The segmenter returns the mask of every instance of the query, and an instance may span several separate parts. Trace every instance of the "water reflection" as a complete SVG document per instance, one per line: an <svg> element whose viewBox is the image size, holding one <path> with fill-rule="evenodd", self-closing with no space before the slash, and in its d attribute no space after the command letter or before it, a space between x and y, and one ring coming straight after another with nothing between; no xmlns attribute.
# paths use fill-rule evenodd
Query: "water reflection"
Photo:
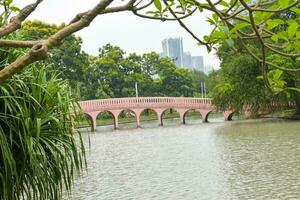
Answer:
<svg viewBox="0 0 300 200"><path fill-rule="evenodd" d="M280 121L260 123L256 121L245 123L235 123L215 130L218 135L217 140L218 151L221 157L220 161L222 164L222 172L227 180L231 192L236 198L245 199L253 198L258 199L300 199L300 139L299 122L288 122Z"/></svg>
<svg viewBox="0 0 300 200"><path fill-rule="evenodd" d="M186 200L205 199L300 199L300 124L296 122L267 121L263 122L258 121L225 123L220 119L212 123L180 126L172 123L166 127L157 127L157 122L143 123L148 128L132 129L125 129L113 131L98 127L98 133L90 135L92 146L88 158L89 170L82 178L77 178L72 195L70 199L101 200L152 199L156 200L165 199L182 199Z"/></svg>

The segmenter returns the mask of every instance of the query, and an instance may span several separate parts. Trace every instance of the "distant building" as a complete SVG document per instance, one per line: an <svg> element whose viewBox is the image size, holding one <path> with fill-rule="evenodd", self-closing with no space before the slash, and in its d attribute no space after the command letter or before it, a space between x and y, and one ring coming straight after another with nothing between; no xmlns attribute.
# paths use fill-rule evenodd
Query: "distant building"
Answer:
<svg viewBox="0 0 300 200"><path fill-rule="evenodd" d="M192 57L190 53L191 52L184 52L183 57L183 66L190 69L193 69L192 62Z"/></svg>
<svg viewBox="0 0 300 200"><path fill-rule="evenodd" d="M184 66L183 61L184 54L183 51L183 47L182 38L167 38L162 41L162 45L163 53L162 51L163 56L166 56L170 58L177 66L182 67Z"/></svg>
<svg viewBox="0 0 300 200"><path fill-rule="evenodd" d="M194 70L198 70L204 72L204 65L203 56L192 56L191 59L191 63L192 67Z"/></svg>
<svg viewBox="0 0 300 200"><path fill-rule="evenodd" d="M212 70L213 72L213 66L211 65L205 65L204 68L204 72L207 76Z"/></svg>
<svg viewBox="0 0 300 200"><path fill-rule="evenodd" d="M182 38L167 38L162 41L162 46L163 52L159 54L160 56L161 57L166 56L172 60L178 67L184 67L188 68L192 70L199 70L205 73L205 70L203 56L192 56L190 52L184 52L183 47L183 43ZM210 71L211 71L210 67L212 66L208 66L206 73L206 74Z"/></svg>

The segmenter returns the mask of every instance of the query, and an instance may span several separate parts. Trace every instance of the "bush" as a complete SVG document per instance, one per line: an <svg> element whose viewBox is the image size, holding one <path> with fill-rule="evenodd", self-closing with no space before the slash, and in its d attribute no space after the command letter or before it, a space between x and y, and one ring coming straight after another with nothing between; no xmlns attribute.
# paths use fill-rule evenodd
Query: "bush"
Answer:
<svg viewBox="0 0 300 200"><path fill-rule="evenodd" d="M63 189L70 191L73 178L76 172L81 170L86 165L85 160L84 147L79 133L72 130L74 123L72 113L70 112L73 102L69 95L66 83L58 78L57 74L40 64L36 64L21 74L15 76L0 86L0 199L6 200L27 199L61 199ZM78 133L79 143L75 138Z"/></svg>

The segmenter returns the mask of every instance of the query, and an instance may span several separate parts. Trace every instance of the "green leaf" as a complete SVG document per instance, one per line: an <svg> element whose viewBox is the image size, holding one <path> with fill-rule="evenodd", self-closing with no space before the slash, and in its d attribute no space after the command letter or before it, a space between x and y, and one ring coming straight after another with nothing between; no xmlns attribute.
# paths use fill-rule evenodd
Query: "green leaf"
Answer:
<svg viewBox="0 0 300 200"><path fill-rule="evenodd" d="M249 23L243 22L241 23L235 24L234 26L230 31L230 33L234 33L238 31L236 30L239 30L250 25Z"/></svg>
<svg viewBox="0 0 300 200"><path fill-rule="evenodd" d="M256 77L258 80L263 80L263 76L261 75L260 75Z"/></svg>
<svg viewBox="0 0 300 200"><path fill-rule="evenodd" d="M286 87L286 89L295 91L300 92L300 88L292 87Z"/></svg>
<svg viewBox="0 0 300 200"><path fill-rule="evenodd" d="M219 4L223 6L229 8L227 7L231 7L230 6L227 2L223 0L223 2L222 0Z"/></svg>
<svg viewBox="0 0 300 200"><path fill-rule="evenodd" d="M163 10L163 12L167 12L169 9L170 8L175 4L173 1L172 3L166 6Z"/></svg>
<svg viewBox="0 0 300 200"><path fill-rule="evenodd" d="M272 36L271 39L276 42L278 42L279 38L280 39L287 41L288 41L288 35L286 31L282 31Z"/></svg>
<svg viewBox="0 0 300 200"><path fill-rule="evenodd" d="M206 35L202 38L204 38L204 40L208 42L210 39L210 37Z"/></svg>
<svg viewBox="0 0 300 200"><path fill-rule="evenodd" d="M9 6L13 1L14 0L6 0L5 2L7 3L5 4Z"/></svg>
<svg viewBox="0 0 300 200"><path fill-rule="evenodd" d="M214 13L213 16L214 21L217 23L219 18L217 14Z"/></svg>
<svg viewBox="0 0 300 200"><path fill-rule="evenodd" d="M295 35L299 26L299 24L295 21L293 21L290 25L288 29L288 34L289 38L293 38Z"/></svg>
<svg viewBox="0 0 300 200"><path fill-rule="evenodd" d="M11 6L10 9L11 11L16 12L20 11L20 9L19 8L15 6Z"/></svg>
<svg viewBox="0 0 300 200"><path fill-rule="evenodd" d="M268 29L271 30L275 28L280 25L284 24L285 22L283 20L279 19L271 19L273 20L269 20L267 21Z"/></svg>
<svg viewBox="0 0 300 200"><path fill-rule="evenodd" d="M156 8L160 11L162 10L162 5L160 1L161 0L154 0L154 4Z"/></svg>
<svg viewBox="0 0 300 200"><path fill-rule="evenodd" d="M234 45L234 40L230 38L225 40L229 47L233 47Z"/></svg>
<svg viewBox="0 0 300 200"><path fill-rule="evenodd" d="M210 25L215 25L215 21L212 19L207 17L206 21L210 23Z"/></svg>
<svg viewBox="0 0 300 200"><path fill-rule="evenodd" d="M278 2L282 9L283 8L284 8L288 6L289 5L289 1L287 0L278 0Z"/></svg>
<svg viewBox="0 0 300 200"><path fill-rule="evenodd" d="M300 14L300 9L296 7L294 7L290 9L292 11L298 14L299 16Z"/></svg>
<svg viewBox="0 0 300 200"><path fill-rule="evenodd" d="M157 14L157 11L147 11L146 14L153 14L153 15Z"/></svg>

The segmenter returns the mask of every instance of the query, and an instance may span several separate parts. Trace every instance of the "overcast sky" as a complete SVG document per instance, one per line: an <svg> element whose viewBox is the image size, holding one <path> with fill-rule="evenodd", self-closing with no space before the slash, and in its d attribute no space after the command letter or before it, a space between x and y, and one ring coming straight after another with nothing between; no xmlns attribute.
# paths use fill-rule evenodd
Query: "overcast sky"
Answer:
<svg viewBox="0 0 300 200"><path fill-rule="evenodd" d="M219 61L213 53L209 54L206 52L206 48L197 46L197 42L187 33L181 28L177 22L164 22L140 18L134 15L130 12L122 12L98 16L91 24L90 26L82 30L76 34L82 37L83 41L83 50L91 54L96 55L99 47L108 43L119 46L128 53L132 53L135 52L139 54L154 51L158 53L162 51L161 41L166 38L182 37L184 51L189 51L193 55L200 55L204 56L204 61L205 65L209 64L214 66L215 68L219 65ZM93 7L100 0L44 0L33 14L28 19L38 19L50 23L56 23L69 22L77 13L85 11ZM199 37L210 32L211 28L207 22L205 22L206 16L194 15L194 16L185 21L196 32ZM33 0L14 0L21 7L29 3L34 2Z"/></svg>

